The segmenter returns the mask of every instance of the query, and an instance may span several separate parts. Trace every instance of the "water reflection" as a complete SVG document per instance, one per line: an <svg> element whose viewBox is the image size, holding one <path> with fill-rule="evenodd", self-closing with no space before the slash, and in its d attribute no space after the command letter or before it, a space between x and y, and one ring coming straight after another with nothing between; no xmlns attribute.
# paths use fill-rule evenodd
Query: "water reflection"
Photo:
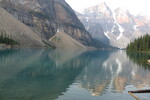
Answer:
<svg viewBox="0 0 150 100"><path fill-rule="evenodd" d="M72 84L75 79L80 73L86 64L88 64L89 60L87 56L82 56L86 54L81 52L79 53L80 52L74 53L76 52L68 53L71 55L66 55L67 59L64 60L62 56L64 56L64 52L58 52L50 50L39 49L17 49L19 50L14 50L0 51L0 65L1 63L0 70L0 99L3 100L49 100L53 100L59 96L63 92L65 92L68 87ZM59 59L54 59L57 58ZM60 62L62 63L57 63Z"/></svg>
<svg viewBox="0 0 150 100"><path fill-rule="evenodd" d="M146 69L150 69L150 65L147 64L147 60L149 60L150 58L150 53L134 52L128 52L127 50L127 56L135 63L141 66Z"/></svg>
<svg viewBox="0 0 150 100"><path fill-rule="evenodd" d="M125 52L126 51L117 51L115 52L111 52L111 53L108 59L103 59L104 55L99 55L99 57L95 59L92 59L90 63L88 65L83 71L77 79L81 84L80 88L85 88L94 96L99 96L104 94L108 94L109 92L122 93L126 91L126 92L130 90L148 88L150 87L150 81L149 79L150 75L149 70L142 69L146 66L143 65L142 67L139 63L136 64L131 61L130 60L127 56ZM131 88L126 88L129 86L131 86Z"/></svg>
<svg viewBox="0 0 150 100"><path fill-rule="evenodd" d="M131 96L127 94L127 91L132 90L141 89L150 87L150 79L149 81L150 74L149 70L142 64L136 63L131 60L132 54L131 57L127 56L125 51L65 51L59 50L37 49L16 49L12 50L6 50L0 51L0 99L3 100L56 100L54 99L61 100L121 100L134 100Z"/></svg>

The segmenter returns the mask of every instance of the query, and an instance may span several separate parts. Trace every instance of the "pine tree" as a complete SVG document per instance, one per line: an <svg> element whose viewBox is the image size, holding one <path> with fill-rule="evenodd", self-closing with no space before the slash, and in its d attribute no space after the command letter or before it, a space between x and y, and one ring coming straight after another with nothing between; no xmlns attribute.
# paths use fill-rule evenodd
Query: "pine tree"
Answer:
<svg viewBox="0 0 150 100"><path fill-rule="evenodd" d="M132 42L127 46L127 50L132 51L146 51L150 50L150 37L147 33L145 36L141 36L140 38L134 40L134 42Z"/></svg>
<svg viewBox="0 0 150 100"><path fill-rule="evenodd" d="M8 45L12 45L10 46L15 45L19 45L19 43L18 43L12 39L12 36L7 35L6 32L2 31L0 31L0 43L7 44Z"/></svg>

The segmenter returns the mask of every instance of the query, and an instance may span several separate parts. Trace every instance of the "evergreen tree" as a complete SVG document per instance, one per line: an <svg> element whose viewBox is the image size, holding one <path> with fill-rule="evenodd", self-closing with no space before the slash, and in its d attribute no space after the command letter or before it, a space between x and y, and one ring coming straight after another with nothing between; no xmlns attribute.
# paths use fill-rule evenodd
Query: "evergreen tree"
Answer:
<svg viewBox="0 0 150 100"><path fill-rule="evenodd" d="M13 46L11 45L19 45L19 43L18 43L12 39L12 36L6 35L6 32L2 31L0 31L0 43L9 45Z"/></svg>
<svg viewBox="0 0 150 100"><path fill-rule="evenodd" d="M141 36L140 38L136 39L132 42L129 44L128 43L127 50L132 51L149 51L150 49L150 35L146 34L145 36Z"/></svg>

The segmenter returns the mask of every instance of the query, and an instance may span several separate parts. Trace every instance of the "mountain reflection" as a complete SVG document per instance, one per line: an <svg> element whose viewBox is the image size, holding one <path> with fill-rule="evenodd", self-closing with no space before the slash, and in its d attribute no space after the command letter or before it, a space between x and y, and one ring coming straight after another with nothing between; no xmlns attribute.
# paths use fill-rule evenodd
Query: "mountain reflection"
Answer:
<svg viewBox="0 0 150 100"><path fill-rule="evenodd" d="M3 100L49 100L53 100L58 97L61 93L65 92L68 87L72 84L75 79L80 73L84 67L88 64L89 60L85 53L79 52L69 52L68 51L69 55L63 54L66 52L64 51L58 52L58 51L39 49L17 49L19 50L1 51L0 52L0 64L1 62L0 71L0 99Z"/></svg>
<svg viewBox="0 0 150 100"><path fill-rule="evenodd" d="M77 97L83 97L83 93L88 93L93 96L97 96L101 97L105 94L118 93L122 93L126 92L130 90L137 89L150 88L150 79L149 81L150 74L149 70L143 65L138 63L133 62L132 58L126 55L126 51L64 51L60 50L38 49L15 49L13 50L4 50L0 51L0 99L3 100L56 100L54 99L61 100L66 100L66 96L68 100L72 100L74 96ZM77 94L75 91L78 87L80 91ZM143 59L148 59L140 55L137 57L143 57ZM87 96L88 100L91 100L90 96ZM81 91L82 90L87 91L85 92ZM75 93L72 96L71 93ZM76 88L71 87L75 86Z"/></svg>
<svg viewBox="0 0 150 100"><path fill-rule="evenodd" d="M77 79L81 86L80 87L80 88L84 88L92 94L90 95L97 96L109 93L110 92L118 93L122 93L125 91L129 91L125 89L130 85L132 85L132 86L131 90L134 87L138 89L141 89L150 87L150 80L148 80L150 76L150 74L148 70L142 69L146 66L141 66L140 64L136 64L131 61L130 60L127 56L125 51L121 51L107 52L106 53L101 51L101 54L96 54L100 56L95 57L97 58L91 59L91 60L87 67L86 67ZM108 58L107 59L108 53L108 52L110 53ZM105 57L107 58L104 58Z"/></svg>

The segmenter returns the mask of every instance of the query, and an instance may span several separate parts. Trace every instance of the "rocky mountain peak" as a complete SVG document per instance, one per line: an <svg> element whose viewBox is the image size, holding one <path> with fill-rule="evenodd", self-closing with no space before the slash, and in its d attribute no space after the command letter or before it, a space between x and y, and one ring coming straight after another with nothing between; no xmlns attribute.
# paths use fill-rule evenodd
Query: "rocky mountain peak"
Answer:
<svg viewBox="0 0 150 100"><path fill-rule="evenodd" d="M95 6L87 8L84 10L84 14L92 16L90 15L93 14L93 16L97 17L95 18L103 17L101 16L109 18L110 17L112 13L110 8L109 8L105 2L103 2Z"/></svg>
<svg viewBox="0 0 150 100"><path fill-rule="evenodd" d="M99 4L98 3L97 8L99 12L103 12L109 9L108 8L108 7L105 2Z"/></svg>
<svg viewBox="0 0 150 100"><path fill-rule="evenodd" d="M129 11L125 8L118 8L114 11L117 19L118 23L129 23L130 21L131 16L132 16Z"/></svg>
<svg viewBox="0 0 150 100"><path fill-rule="evenodd" d="M127 9L123 8L117 8L116 10L110 9L108 5L105 3L101 3L101 4L85 9L85 11L83 15L78 14L78 15L80 19L83 23L87 30L89 31L93 38L97 39L103 42L104 43L120 48L125 48L129 42L142 35L149 32L150 30L150 22L149 18L141 16L135 16L130 13ZM87 19L88 17L88 21Z"/></svg>

